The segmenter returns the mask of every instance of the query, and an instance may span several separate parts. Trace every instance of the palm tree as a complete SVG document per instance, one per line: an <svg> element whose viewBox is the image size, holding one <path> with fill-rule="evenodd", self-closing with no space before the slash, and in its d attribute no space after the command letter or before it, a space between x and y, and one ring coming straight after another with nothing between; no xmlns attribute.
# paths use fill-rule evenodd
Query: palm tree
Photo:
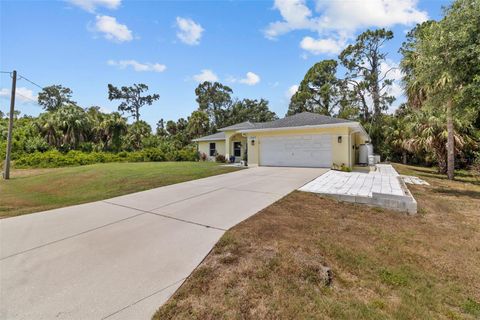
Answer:
<svg viewBox="0 0 480 320"><path fill-rule="evenodd" d="M100 122L98 129L101 134L101 138L104 143L104 149L108 150L110 143L114 151L118 152L121 147L121 136L127 132L127 125L126 121L118 112L114 112L105 116L102 122Z"/></svg>
<svg viewBox="0 0 480 320"><path fill-rule="evenodd" d="M411 132L412 136L404 141L402 145L405 149L413 153L426 152L432 155L433 159L437 161L439 168L439 172L446 173L448 168L448 162L449 152L447 142L449 138L449 133L453 131L453 135L455 150L455 154L460 155L467 146L470 148L475 149L476 142L471 133L472 131L468 122L464 118L458 117L454 119L452 124L454 128L450 132L445 123L448 115L438 111L430 112L416 112L410 115L406 120L408 124L407 131Z"/></svg>
<svg viewBox="0 0 480 320"><path fill-rule="evenodd" d="M63 134L63 144L72 146L73 148L77 148L80 142L85 141L85 140L91 129L91 120L83 109L77 106L73 105L68 105L59 108L55 113L56 120L59 128Z"/></svg>
<svg viewBox="0 0 480 320"><path fill-rule="evenodd" d="M42 137L46 140L49 145L56 147L59 145L60 138L59 135L59 130L57 124L56 118L52 112L45 112L47 113L42 113L34 123L35 126Z"/></svg>

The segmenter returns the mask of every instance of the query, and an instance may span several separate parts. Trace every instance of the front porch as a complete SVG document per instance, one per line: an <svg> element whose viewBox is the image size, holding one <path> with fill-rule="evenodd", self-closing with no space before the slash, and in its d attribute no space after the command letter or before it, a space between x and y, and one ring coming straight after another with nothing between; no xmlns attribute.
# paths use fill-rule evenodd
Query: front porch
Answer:
<svg viewBox="0 0 480 320"><path fill-rule="evenodd" d="M225 144L225 157L229 162L240 163L242 160L247 161L247 137L246 137L239 133L236 133L232 135L226 135Z"/></svg>

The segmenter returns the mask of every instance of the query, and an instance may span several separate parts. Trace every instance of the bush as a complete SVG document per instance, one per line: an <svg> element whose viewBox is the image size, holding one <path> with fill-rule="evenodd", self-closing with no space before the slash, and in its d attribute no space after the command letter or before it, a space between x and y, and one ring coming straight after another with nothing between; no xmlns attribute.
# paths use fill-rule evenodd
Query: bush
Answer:
<svg viewBox="0 0 480 320"><path fill-rule="evenodd" d="M201 153L200 151L198 156L201 161L207 161L208 158L206 153L202 152Z"/></svg>
<svg viewBox="0 0 480 320"><path fill-rule="evenodd" d="M191 148L187 148L179 150L170 150L166 155L160 148L149 148L138 151L128 152L123 151L119 153L99 152L92 152L88 153L75 150L68 151L67 153L62 153L56 150L19 155L21 156L15 161L15 167L20 168L34 167L39 168L48 168L92 164L97 163L120 162L148 162L171 161L194 161L198 160L197 152Z"/></svg>
<svg viewBox="0 0 480 320"><path fill-rule="evenodd" d="M153 162L160 161L165 161L165 156L161 150L156 148L147 148L149 149L144 149L141 151L143 155L143 161L147 161L145 162L151 161L155 161Z"/></svg>
<svg viewBox="0 0 480 320"><path fill-rule="evenodd" d="M217 154L215 158L215 161L219 163L225 163L226 161L226 159L224 155L218 154Z"/></svg>

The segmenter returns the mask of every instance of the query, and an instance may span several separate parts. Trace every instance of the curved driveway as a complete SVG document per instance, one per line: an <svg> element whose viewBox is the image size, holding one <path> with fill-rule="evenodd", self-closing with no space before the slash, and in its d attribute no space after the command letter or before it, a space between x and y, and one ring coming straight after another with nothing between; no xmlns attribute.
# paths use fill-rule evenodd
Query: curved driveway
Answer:
<svg viewBox="0 0 480 320"><path fill-rule="evenodd" d="M328 170L315 168L285 168L259 167L158 188L102 201L0 220L0 319L149 319L156 309L167 300L208 253L225 231Z"/></svg>

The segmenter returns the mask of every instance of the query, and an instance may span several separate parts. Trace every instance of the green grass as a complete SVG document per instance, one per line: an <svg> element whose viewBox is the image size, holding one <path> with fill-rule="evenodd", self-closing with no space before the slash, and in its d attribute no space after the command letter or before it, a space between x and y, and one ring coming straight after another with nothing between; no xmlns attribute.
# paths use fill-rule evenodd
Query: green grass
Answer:
<svg viewBox="0 0 480 320"><path fill-rule="evenodd" d="M50 169L18 169L12 171L10 180L0 182L0 218L8 217L93 201L99 200L158 187L230 172L237 170L236 168L221 166L215 163L205 162L150 162L146 163L110 163Z"/></svg>

